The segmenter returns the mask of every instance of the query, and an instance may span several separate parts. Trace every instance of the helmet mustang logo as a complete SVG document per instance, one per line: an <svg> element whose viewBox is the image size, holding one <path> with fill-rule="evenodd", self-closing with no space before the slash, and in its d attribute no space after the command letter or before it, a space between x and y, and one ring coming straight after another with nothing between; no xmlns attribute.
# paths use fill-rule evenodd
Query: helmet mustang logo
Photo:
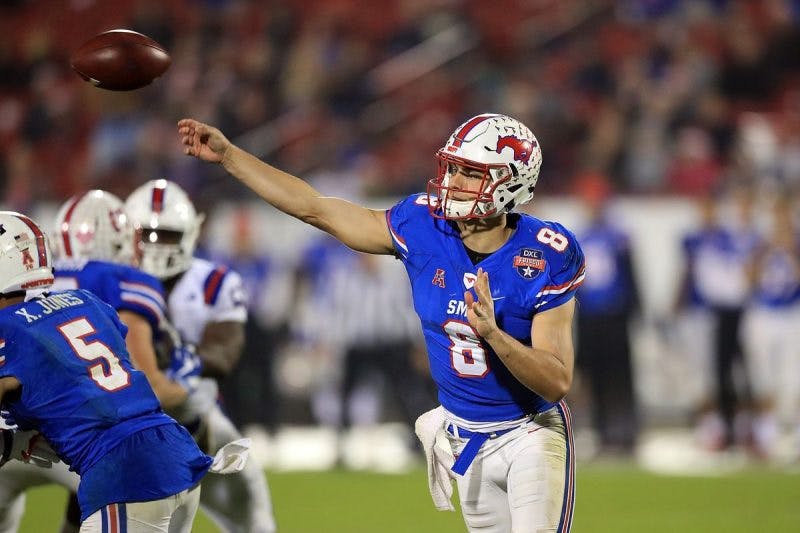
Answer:
<svg viewBox="0 0 800 533"><path fill-rule="evenodd" d="M514 160L529 164L530 157L531 157L535 143L526 139L520 139L513 135L506 135L498 138L496 150L495 151L499 154L507 147L512 149L514 153Z"/></svg>

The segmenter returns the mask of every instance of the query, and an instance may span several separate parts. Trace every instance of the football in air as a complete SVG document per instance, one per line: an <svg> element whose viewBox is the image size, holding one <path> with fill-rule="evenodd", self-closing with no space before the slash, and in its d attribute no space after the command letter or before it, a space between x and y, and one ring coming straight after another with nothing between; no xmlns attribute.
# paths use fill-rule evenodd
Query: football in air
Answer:
<svg viewBox="0 0 800 533"><path fill-rule="evenodd" d="M165 49L153 39L140 33L123 29L114 29L94 36L79 47L71 56L71 66L84 80L100 88L115 91L130 91L146 86L165 72L171 64L171 58Z"/></svg>

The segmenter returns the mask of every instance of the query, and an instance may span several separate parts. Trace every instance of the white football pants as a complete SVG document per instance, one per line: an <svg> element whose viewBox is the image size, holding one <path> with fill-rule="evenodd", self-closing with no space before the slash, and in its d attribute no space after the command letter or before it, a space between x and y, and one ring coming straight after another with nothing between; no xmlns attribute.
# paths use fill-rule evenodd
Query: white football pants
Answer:
<svg viewBox="0 0 800 533"><path fill-rule="evenodd" d="M760 306L753 306L747 310L743 318L742 329L742 339L745 351L748 375L756 400L774 399L776 412L784 423L794 425L800 422L797 415L800 404L800 326L800 304L794 306L774 309Z"/></svg>
<svg viewBox="0 0 800 533"><path fill-rule="evenodd" d="M200 498L200 487L195 487L163 499L144 502L122 503L107 505L91 515L81 524L80 533L190 533Z"/></svg>
<svg viewBox="0 0 800 533"><path fill-rule="evenodd" d="M456 476L459 498L463 516L470 532L497 533L570 532L574 505L575 487L571 417L566 403L562 401L555 407L538 415L518 428L485 442L464 476ZM453 451L457 455L462 451L468 440L448 434Z"/></svg>

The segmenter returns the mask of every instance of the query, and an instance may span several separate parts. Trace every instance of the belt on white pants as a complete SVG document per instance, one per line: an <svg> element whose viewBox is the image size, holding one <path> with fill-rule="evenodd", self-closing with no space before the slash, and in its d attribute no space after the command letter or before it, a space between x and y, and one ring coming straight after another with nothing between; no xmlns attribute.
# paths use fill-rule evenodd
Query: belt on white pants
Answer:
<svg viewBox="0 0 800 533"><path fill-rule="evenodd" d="M483 444L488 440L496 438L516 429L520 426L500 430L488 433L475 432L462 428L451 423L447 425L446 429L450 434L459 438L465 438L469 440L451 468L453 472L460 475L464 475L466 471L474 460Z"/></svg>

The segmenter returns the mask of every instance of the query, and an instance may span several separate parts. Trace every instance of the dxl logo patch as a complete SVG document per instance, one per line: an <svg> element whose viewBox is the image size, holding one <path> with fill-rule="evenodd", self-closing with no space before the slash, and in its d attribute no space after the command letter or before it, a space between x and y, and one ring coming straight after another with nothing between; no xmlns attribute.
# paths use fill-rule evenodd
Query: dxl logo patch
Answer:
<svg viewBox="0 0 800 533"><path fill-rule="evenodd" d="M543 252L539 250L527 248L522 248L518 255L513 258L513 265L519 275L525 279L534 279L545 269L546 261L543 257Z"/></svg>

